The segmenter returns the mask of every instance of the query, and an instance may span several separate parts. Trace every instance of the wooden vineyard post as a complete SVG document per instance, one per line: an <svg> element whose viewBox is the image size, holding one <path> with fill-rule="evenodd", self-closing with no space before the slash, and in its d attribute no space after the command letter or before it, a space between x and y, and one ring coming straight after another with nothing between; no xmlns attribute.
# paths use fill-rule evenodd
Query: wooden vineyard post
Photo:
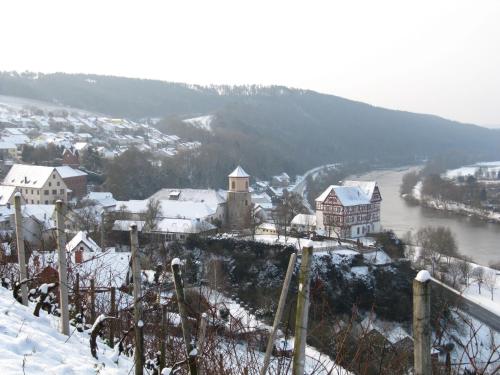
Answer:
<svg viewBox="0 0 500 375"><path fill-rule="evenodd" d="M66 335L69 335L69 317L68 294L67 266L66 255L66 238L64 224L64 208L62 200L58 200L56 203L56 218L57 236L58 258L59 285L61 318L61 332Z"/></svg>
<svg viewBox="0 0 500 375"><path fill-rule="evenodd" d="M305 359L305 350L307 335L309 301L310 283L310 272L313 249L313 243L309 239L304 245L302 252L301 267L299 277L299 284L297 300L295 327L294 353L293 358L293 375L304 375Z"/></svg>
<svg viewBox="0 0 500 375"><path fill-rule="evenodd" d="M172 272L174 276L174 281L180 318L181 318L181 323L183 334L190 375L197 375L196 352L193 348L191 344L191 337L188 318L183 285L181 276L180 267L181 261L177 258L173 259L171 264Z"/></svg>
<svg viewBox="0 0 500 375"><path fill-rule="evenodd" d="M27 279L27 272L25 254L24 241L23 224L23 220L21 210L21 193L17 192L14 199L15 211L16 235L16 241L18 257L18 261L20 270L20 274L21 292L22 304L28 306L28 287L26 283L27 282L21 283Z"/></svg>

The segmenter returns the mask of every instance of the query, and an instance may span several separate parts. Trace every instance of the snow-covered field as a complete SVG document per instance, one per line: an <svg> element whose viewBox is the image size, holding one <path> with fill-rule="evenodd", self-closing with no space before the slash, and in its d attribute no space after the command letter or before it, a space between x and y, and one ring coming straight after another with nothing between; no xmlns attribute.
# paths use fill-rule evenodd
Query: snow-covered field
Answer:
<svg viewBox="0 0 500 375"><path fill-rule="evenodd" d="M463 286L462 291L463 295L467 297L470 300L498 315L500 320L500 271L498 271L488 267L483 267L485 273L486 274L496 274L495 285L492 292L484 282L481 286L481 291L479 294L479 283L472 277L468 287ZM482 267L472 262L471 264L473 268Z"/></svg>
<svg viewBox="0 0 500 375"><path fill-rule="evenodd" d="M473 215L489 220L500 223L500 213L489 210L482 209L469 206L465 204L456 202L448 201L444 201L422 195L422 181L419 181L413 189L412 194L413 198L419 201L425 201L425 205L435 209L454 212L461 214L469 215Z"/></svg>
<svg viewBox="0 0 500 375"><path fill-rule="evenodd" d="M187 123L193 126L206 131L211 132L212 132L212 130L211 123L213 119L213 115L205 115L207 116L202 116L183 120L183 122Z"/></svg>
<svg viewBox="0 0 500 375"><path fill-rule="evenodd" d="M455 290L466 298L498 315L500 320L500 271L471 262L469 262L471 269L469 281L467 286L458 282ZM495 284L493 290L493 297L490 289L483 282L481 286L481 293L479 293L479 284L477 278L474 277L473 270L478 267L482 267L485 274L496 274ZM418 246L414 246L412 261L415 262L421 257L422 249ZM455 258L450 258L450 264L460 261ZM445 275L448 281L448 287L450 283L450 275Z"/></svg>
<svg viewBox="0 0 500 375"><path fill-rule="evenodd" d="M485 374L497 374L498 372L494 370L500 359L500 352L498 348L500 344L500 333L494 331L489 328L473 317L460 310L457 310L451 313L460 324L455 327L449 327L443 334L444 338L443 343L450 342L455 344L454 348L451 353L451 364L460 364L461 369L467 368L472 369L471 362L472 360L478 368L485 367L488 361L494 362L486 368ZM439 361L443 363L445 360L443 352ZM434 341L433 345L437 344L434 334Z"/></svg>
<svg viewBox="0 0 500 375"><path fill-rule="evenodd" d="M44 312L38 318L33 315L34 305L25 307L13 299L12 292L0 286L0 373L6 375L31 374L36 375L45 374L49 375L56 374L64 375L127 374L134 364L127 358L121 356L116 365L112 359L114 351L98 340L98 361L91 356L89 344L89 334L74 332L70 326L71 334L69 338L59 333L58 328L59 317L49 316Z"/></svg>
<svg viewBox="0 0 500 375"><path fill-rule="evenodd" d="M477 171L482 168L490 173L492 172L496 174L500 171L500 161L495 161L491 162L481 162L468 166L446 171L445 177L450 178L456 178L461 176L465 177L470 175L474 176Z"/></svg>

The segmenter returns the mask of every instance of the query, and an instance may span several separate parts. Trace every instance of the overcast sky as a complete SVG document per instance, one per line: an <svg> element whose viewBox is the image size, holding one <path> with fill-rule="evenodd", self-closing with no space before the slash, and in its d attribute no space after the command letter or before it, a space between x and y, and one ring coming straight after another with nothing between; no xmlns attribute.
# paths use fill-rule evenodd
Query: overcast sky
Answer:
<svg viewBox="0 0 500 375"><path fill-rule="evenodd" d="M0 70L53 72L57 71L107 74L203 84L278 84L321 91L390 108L435 114L465 122L500 126L500 1L423 0L315 1L234 0L174 1L117 1L105 0L93 1L8 0L0 2Z"/></svg>

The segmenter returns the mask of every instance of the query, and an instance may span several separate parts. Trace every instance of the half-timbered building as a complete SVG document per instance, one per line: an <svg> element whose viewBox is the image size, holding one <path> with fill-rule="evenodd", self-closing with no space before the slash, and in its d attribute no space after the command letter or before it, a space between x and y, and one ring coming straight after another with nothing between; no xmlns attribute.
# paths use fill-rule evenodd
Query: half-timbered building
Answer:
<svg viewBox="0 0 500 375"><path fill-rule="evenodd" d="M316 208L316 230L330 237L351 238L358 238L364 236L369 233L375 233L380 231L380 205L382 198L378 187L376 181L345 181L342 186L336 185L331 185L315 200Z"/></svg>

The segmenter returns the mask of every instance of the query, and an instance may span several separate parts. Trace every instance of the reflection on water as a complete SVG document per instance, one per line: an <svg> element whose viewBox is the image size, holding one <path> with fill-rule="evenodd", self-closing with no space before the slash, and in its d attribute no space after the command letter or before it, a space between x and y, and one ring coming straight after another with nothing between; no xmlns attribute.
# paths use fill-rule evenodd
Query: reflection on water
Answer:
<svg viewBox="0 0 500 375"><path fill-rule="evenodd" d="M376 180L379 185L383 199L381 209L381 218L383 229L393 229L400 237L408 231L416 232L420 228L426 226L446 226L453 232L457 240L459 251L463 254L469 256L478 263L486 265L491 261L500 262L500 224L489 223L470 217L457 215L413 205L402 199L399 194L399 188L403 176L409 169L391 170L374 171L354 178L362 180Z"/></svg>

